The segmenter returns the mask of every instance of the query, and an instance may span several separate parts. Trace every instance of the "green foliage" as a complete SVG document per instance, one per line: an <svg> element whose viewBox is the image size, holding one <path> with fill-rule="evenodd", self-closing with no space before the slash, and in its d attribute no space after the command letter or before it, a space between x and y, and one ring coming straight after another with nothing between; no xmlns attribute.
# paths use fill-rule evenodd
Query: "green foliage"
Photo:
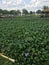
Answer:
<svg viewBox="0 0 49 65"><path fill-rule="evenodd" d="M37 14L41 14L43 12L41 10L37 10L36 12Z"/></svg>
<svg viewBox="0 0 49 65"><path fill-rule="evenodd" d="M28 15L28 12L25 8L24 10L23 8L22 13L26 15L27 13Z"/></svg>
<svg viewBox="0 0 49 65"><path fill-rule="evenodd" d="M49 19L47 18L48 19L44 18L40 18L33 16L35 17L31 16L25 16L27 17L22 17L12 18L14 19L8 18L0 19L0 52L2 52L6 55L10 57L15 59L16 61L14 64L15 65L49 65ZM4 65L4 63L1 63L1 65ZM12 63L8 65L13 65ZM6 65L6 61L5 62L4 60L5 64Z"/></svg>

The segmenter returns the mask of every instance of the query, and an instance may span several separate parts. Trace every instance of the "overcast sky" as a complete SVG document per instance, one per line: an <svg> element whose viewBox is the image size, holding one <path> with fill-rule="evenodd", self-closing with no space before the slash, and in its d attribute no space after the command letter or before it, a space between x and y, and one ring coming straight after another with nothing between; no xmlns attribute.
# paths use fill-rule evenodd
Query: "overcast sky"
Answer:
<svg viewBox="0 0 49 65"><path fill-rule="evenodd" d="M24 8L28 10L29 12L30 10L34 11L38 9L42 9L42 8L44 5L49 6L49 0L0 0L0 9L15 10L18 10L16 9L22 10Z"/></svg>

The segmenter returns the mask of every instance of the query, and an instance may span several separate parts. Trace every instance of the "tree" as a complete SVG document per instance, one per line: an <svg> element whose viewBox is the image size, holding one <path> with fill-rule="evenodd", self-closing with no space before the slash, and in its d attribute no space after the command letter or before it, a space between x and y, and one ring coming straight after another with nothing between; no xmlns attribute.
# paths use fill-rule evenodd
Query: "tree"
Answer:
<svg viewBox="0 0 49 65"><path fill-rule="evenodd" d="M26 15L27 13L28 15L28 12L25 8L24 10L23 8L22 13Z"/></svg>
<svg viewBox="0 0 49 65"><path fill-rule="evenodd" d="M37 11L35 12L39 14L43 12L41 10L37 10Z"/></svg>
<svg viewBox="0 0 49 65"><path fill-rule="evenodd" d="M32 10L31 12L30 10L30 14L33 14Z"/></svg>
<svg viewBox="0 0 49 65"><path fill-rule="evenodd" d="M2 14L3 10L1 8L0 11L0 16Z"/></svg>
<svg viewBox="0 0 49 65"><path fill-rule="evenodd" d="M9 11L7 10L3 10L2 13L5 14L9 14Z"/></svg>
<svg viewBox="0 0 49 65"><path fill-rule="evenodd" d="M11 9L10 14L16 15L17 13L17 11L16 10L12 10Z"/></svg>
<svg viewBox="0 0 49 65"><path fill-rule="evenodd" d="M21 15L21 14L20 10L15 11L17 12L17 15Z"/></svg>

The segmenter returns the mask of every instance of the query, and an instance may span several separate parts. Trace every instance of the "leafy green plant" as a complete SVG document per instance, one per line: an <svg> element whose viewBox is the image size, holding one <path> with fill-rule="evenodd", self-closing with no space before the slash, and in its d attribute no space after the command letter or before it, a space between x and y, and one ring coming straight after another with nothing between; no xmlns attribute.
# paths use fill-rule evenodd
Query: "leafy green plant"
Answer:
<svg viewBox="0 0 49 65"><path fill-rule="evenodd" d="M49 19L44 18L42 19L43 18L38 18L34 16L35 17L32 16L28 17L30 16L24 17L26 16L22 17L19 17L11 19L11 18L0 19L0 52L1 52L10 57L15 59L17 61L13 64L16 65L49 65ZM2 62L1 65L3 65ZM6 61L5 62L6 64Z"/></svg>

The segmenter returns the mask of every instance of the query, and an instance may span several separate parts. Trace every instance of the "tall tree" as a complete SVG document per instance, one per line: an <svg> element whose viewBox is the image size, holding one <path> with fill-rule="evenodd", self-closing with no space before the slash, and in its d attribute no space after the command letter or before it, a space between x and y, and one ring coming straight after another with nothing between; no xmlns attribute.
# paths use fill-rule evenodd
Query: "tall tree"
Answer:
<svg viewBox="0 0 49 65"><path fill-rule="evenodd" d="M11 9L10 14L16 15L17 13L17 11L16 10L12 10Z"/></svg>
<svg viewBox="0 0 49 65"><path fill-rule="evenodd" d="M2 14L3 10L1 8L0 11L0 16Z"/></svg>
<svg viewBox="0 0 49 65"><path fill-rule="evenodd" d="M7 10L3 10L2 13L5 14L9 14L9 11Z"/></svg>
<svg viewBox="0 0 49 65"><path fill-rule="evenodd" d="M39 14L43 12L41 10L37 10L37 11L35 12Z"/></svg>
<svg viewBox="0 0 49 65"><path fill-rule="evenodd" d="M28 15L28 12L25 8L24 10L23 8L22 13L26 15L27 13Z"/></svg>
<svg viewBox="0 0 49 65"><path fill-rule="evenodd" d="M21 15L21 14L20 10L15 11L17 12L17 15Z"/></svg>
<svg viewBox="0 0 49 65"><path fill-rule="evenodd" d="M33 14L32 10L31 12L30 10L30 14Z"/></svg>

